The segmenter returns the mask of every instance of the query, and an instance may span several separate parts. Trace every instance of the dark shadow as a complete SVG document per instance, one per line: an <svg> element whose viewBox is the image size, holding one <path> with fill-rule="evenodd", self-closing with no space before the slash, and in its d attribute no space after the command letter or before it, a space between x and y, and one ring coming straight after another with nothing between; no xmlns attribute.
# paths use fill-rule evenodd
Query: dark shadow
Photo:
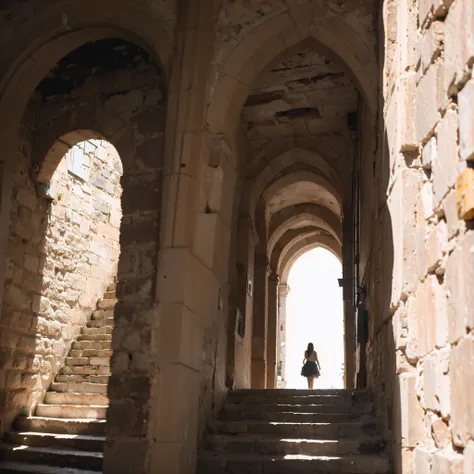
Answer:
<svg viewBox="0 0 474 474"><path fill-rule="evenodd" d="M383 95L385 50L385 33L382 14L382 3L377 14L377 52L379 71L379 104L375 127L376 133L373 143L375 154L363 156L361 160L360 201L360 253L359 257L360 283L365 289L365 295L358 319L359 324L358 333L359 348L363 352L360 357L361 369L360 385L369 387L373 395L376 413L380 424L380 431L387 443L386 451L392 458L395 472L400 472L401 460L401 436L400 389L396 361L396 344L392 327L395 309L392 305L392 284L394 265L394 253L393 226L401 226L401 222L393 222L387 202L391 172L390 165L390 147L384 117L384 99Z"/></svg>

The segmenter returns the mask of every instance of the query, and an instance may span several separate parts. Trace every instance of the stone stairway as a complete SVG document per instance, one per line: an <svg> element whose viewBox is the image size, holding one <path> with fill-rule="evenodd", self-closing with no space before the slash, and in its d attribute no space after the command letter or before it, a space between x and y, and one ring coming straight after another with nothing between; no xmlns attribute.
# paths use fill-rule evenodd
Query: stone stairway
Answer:
<svg viewBox="0 0 474 474"><path fill-rule="evenodd" d="M197 474L247 474L252 473L295 474L389 474L393 472L389 458L385 453L386 442L377 435L377 424L368 392L362 391L338 390L277 390L242 390L231 392L218 420L211 423L205 440L204 447L199 456Z"/></svg>
<svg viewBox="0 0 474 474"><path fill-rule="evenodd" d="M106 413L108 405L107 386L110 373L111 341L113 325L113 310L116 302L115 284L111 284L99 302L89 322L73 345L63 367L48 391L42 404L38 405L35 416L19 417L15 422L13 430L6 434L4 441L0 446L0 473L85 474L102 472L103 446L105 441Z"/></svg>

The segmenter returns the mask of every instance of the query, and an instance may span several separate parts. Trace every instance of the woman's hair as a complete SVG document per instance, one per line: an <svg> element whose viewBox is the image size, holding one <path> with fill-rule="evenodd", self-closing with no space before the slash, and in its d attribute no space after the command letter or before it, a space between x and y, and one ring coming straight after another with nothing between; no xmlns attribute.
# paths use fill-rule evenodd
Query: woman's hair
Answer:
<svg viewBox="0 0 474 474"><path fill-rule="evenodd" d="M313 343L310 342L307 347L307 356L309 357L314 350L314 346Z"/></svg>

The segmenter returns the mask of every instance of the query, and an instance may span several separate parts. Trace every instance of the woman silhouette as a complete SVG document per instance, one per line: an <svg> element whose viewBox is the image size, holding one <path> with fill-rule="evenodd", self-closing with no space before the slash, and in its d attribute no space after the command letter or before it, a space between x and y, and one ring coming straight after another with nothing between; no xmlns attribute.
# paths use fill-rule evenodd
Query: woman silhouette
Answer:
<svg viewBox="0 0 474 474"><path fill-rule="evenodd" d="M314 349L314 345L310 342L307 347L307 349L304 353L305 360L304 365L302 369L302 375L307 378L308 389L313 389L314 379L320 376L320 365L317 353Z"/></svg>

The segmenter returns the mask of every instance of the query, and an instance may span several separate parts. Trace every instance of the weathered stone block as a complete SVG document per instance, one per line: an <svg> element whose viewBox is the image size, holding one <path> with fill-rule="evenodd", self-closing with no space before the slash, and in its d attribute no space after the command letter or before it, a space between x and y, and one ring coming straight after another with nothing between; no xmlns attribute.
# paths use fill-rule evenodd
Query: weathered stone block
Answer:
<svg viewBox="0 0 474 474"><path fill-rule="evenodd" d="M462 159L466 160L470 160L474 159L474 79L470 79L464 86L458 95L459 117L460 154Z"/></svg>
<svg viewBox="0 0 474 474"><path fill-rule="evenodd" d="M421 57L421 67L423 71L427 70L431 63L435 61L441 54L444 35L444 22L440 21L434 21L424 33L421 37L418 44L420 59Z"/></svg>
<svg viewBox="0 0 474 474"><path fill-rule="evenodd" d="M448 249L448 235L446 221L441 220L432 231L428 237L426 243L426 261L427 269L429 272L434 270L440 263L443 257L446 253Z"/></svg>
<svg viewBox="0 0 474 474"><path fill-rule="evenodd" d="M474 5L472 0L455 1L450 9L445 22L445 52L444 54L446 66L445 77L445 84L446 88L463 80L468 70L468 62L474 55Z"/></svg>
<svg viewBox="0 0 474 474"><path fill-rule="evenodd" d="M474 169L467 168L458 176L457 180L456 193L458 216L459 218L467 221L474 218Z"/></svg>
<svg viewBox="0 0 474 474"><path fill-rule="evenodd" d="M27 310L31 308L32 302L32 294L23 288L19 288L15 286L11 285L6 288L7 289L5 293L5 301L12 305L15 308Z"/></svg>
<svg viewBox="0 0 474 474"><path fill-rule="evenodd" d="M431 66L416 87L416 133L417 141L422 142L435 127L440 118L440 114L438 110L437 98L438 84L438 72L436 66Z"/></svg>
<svg viewBox="0 0 474 474"><path fill-rule="evenodd" d="M457 453L453 452L438 452L433 455L432 462L432 474L464 474L464 461L463 456Z"/></svg>
<svg viewBox="0 0 474 474"><path fill-rule="evenodd" d="M458 219L458 215L457 206L456 191L452 189L448 194L443 201L443 209L445 217L447 223L448 233L448 238L450 239L456 234L457 234L464 225L464 221Z"/></svg>
<svg viewBox="0 0 474 474"><path fill-rule="evenodd" d="M417 45L418 41L417 22L417 12L418 2L413 0L403 0L397 3L397 17L396 22L397 38L397 42L399 57L399 67L398 72L413 70L417 57Z"/></svg>
<svg viewBox="0 0 474 474"><path fill-rule="evenodd" d="M432 434L436 447L442 449L450 445L451 440L451 436L449 427L442 419L437 419L432 422L431 428Z"/></svg>
<svg viewBox="0 0 474 474"><path fill-rule="evenodd" d="M449 341L454 342L466 333L466 327L470 328L474 327L474 293L472 283L474 280L474 232L468 232L458 243L454 251L449 257L447 263L445 279L448 296L447 303L448 307L449 335Z"/></svg>
<svg viewBox="0 0 474 474"><path fill-rule="evenodd" d="M21 188L18 192L16 197L16 201L20 204L34 211L38 208L38 200L35 193L33 189Z"/></svg>
<svg viewBox="0 0 474 474"><path fill-rule="evenodd" d="M426 449L419 447L415 448L415 456L416 474L431 474L431 466L432 454Z"/></svg>
<svg viewBox="0 0 474 474"><path fill-rule="evenodd" d="M438 150L436 158L432 166L433 172L433 184L436 206L438 206L443 198L448 192L450 187L454 186L458 172L458 168L459 160L457 146L457 140L458 118L456 110L449 108L436 130L438 139Z"/></svg>
<svg viewBox="0 0 474 474"><path fill-rule="evenodd" d="M472 388L474 385L474 338L466 336L462 338L456 346L451 350L450 366L452 417L452 428L454 444L458 446L466 446L469 440L474 439L474 405L472 402Z"/></svg>
<svg viewBox="0 0 474 474"><path fill-rule="evenodd" d="M423 373L424 395L425 407L434 411L441 412L442 418L447 418L450 414L451 409L450 400L449 356L449 350L445 349L429 355L425 358L423 365Z"/></svg>
<svg viewBox="0 0 474 474"><path fill-rule="evenodd" d="M395 349L403 349L406 347L408 332L408 321L407 308L402 305L395 313L393 317L393 339L395 342Z"/></svg>
<svg viewBox="0 0 474 474"><path fill-rule="evenodd" d="M146 472L145 463L149 448L147 441L143 438L130 440L121 437L116 439L111 437L107 442L105 447L104 464L104 472L117 472L124 471L133 472L139 474L143 474Z"/></svg>
<svg viewBox="0 0 474 474"><path fill-rule="evenodd" d="M411 356L421 357L425 355L436 347L434 346L443 347L447 341L448 328L445 290L434 275L429 275L426 280L417 287L414 298L409 301L408 311L409 317L410 353L414 350L416 352Z"/></svg>
<svg viewBox="0 0 474 474"><path fill-rule="evenodd" d="M464 473L462 474L470 474L474 472L474 442L469 442L469 443L465 448L463 452L464 458Z"/></svg>
<svg viewBox="0 0 474 474"><path fill-rule="evenodd" d="M420 25L424 23L428 15L432 13L437 17L444 17L446 14L453 0L420 0L419 5L419 21Z"/></svg>
<svg viewBox="0 0 474 474"><path fill-rule="evenodd" d="M423 438L423 411L416 395L416 372L404 373L398 376L400 387L401 429L402 447L415 447Z"/></svg>
<svg viewBox="0 0 474 474"><path fill-rule="evenodd" d="M437 146L436 137L432 137L425 145L422 152L422 162L423 168L427 169L431 169L433 163L436 159L437 153Z"/></svg>
<svg viewBox="0 0 474 474"><path fill-rule="evenodd" d="M416 97L416 79L414 73L401 77L397 87L397 92L391 99L397 102L397 141L396 152L407 150L411 150L417 148L417 144L416 130L412 123L413 119L416 115L417 108Z"/></svg>

